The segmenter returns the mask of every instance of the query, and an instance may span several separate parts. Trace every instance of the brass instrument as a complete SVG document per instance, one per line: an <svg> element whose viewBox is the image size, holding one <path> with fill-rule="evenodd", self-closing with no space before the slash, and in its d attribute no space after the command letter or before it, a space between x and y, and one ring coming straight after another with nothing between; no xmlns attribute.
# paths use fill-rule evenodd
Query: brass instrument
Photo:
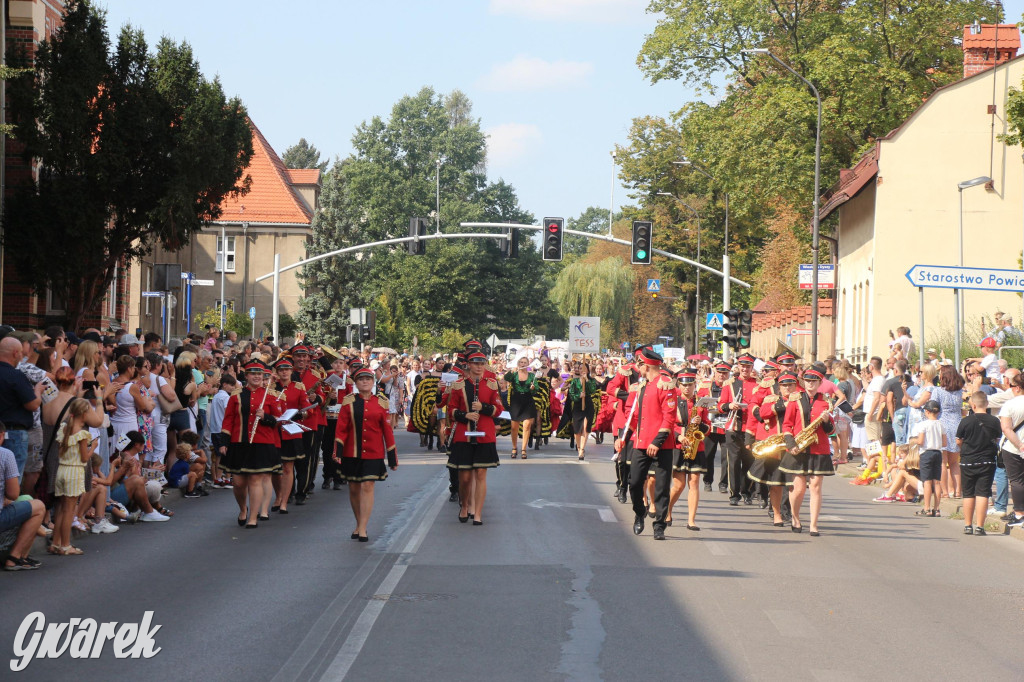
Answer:
<svg viewBox="0 0 1024 682"><path fill-rule="evenodd" d="M759 459L765 458L780 459L788 449L786 445L784 434L781 433L770 436L754 444L750 449L754 458Z"/></svg>
<svg viewBox="0 0 1024 682"><path fill-rule="evenodd" d="M802 356L798 353L790 346L782 341L777 339L776 357L783 354L787 352L793 355L797 360L801 360Z"/></svg>
<svg viewBox="0 0 1024 682"><path fill-rule="evenodd" d="M818 427L831 417L830 413L827 410L823 412L795 436L795 440L798 448L802 451L811 446L817 439L816 431Z"/></svg>
<svg viewBox="0 0 1024 682"><path fill-rule="evenodd" d="M696 399L690 412L688 424L686 428L686 436L690 442L688 446L683 453L683 460L691 460L695 459L701 443L706 436L700 429L701 419L699 414Z"/></svg>
<svg viewBox="0 0 1024 682"><path fill-rule="evenodd" d="M321 352L325 355L330 356L333 360L341 359L341 355L337 350L333 349L328 346L322 344L318 346Z"/></svg>

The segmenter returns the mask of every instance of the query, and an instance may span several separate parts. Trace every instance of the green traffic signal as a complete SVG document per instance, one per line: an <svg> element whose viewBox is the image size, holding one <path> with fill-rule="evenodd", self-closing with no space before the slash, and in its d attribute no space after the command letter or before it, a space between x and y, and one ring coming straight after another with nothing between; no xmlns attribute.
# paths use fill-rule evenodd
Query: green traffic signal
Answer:
<svg viewBox="0 0 1024 682"><path fill-rule="evenodd" d="M645 260L646 258L646 251L642 250L638 250L636 256L637 254L637 258L641 260Z"/></svg>

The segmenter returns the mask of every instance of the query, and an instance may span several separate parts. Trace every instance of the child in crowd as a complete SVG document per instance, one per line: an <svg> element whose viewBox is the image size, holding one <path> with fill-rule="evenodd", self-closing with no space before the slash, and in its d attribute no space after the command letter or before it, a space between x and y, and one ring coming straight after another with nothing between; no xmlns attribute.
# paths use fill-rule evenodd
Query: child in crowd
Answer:
<svg viewBox="0 0 1024 682"><path fill-rule="evenodd" d="M168 478L171 485L180 489L184 498L197 498L202 496L197 487L204 475L205 471L206 458L202 455L202 450L194 451L191 444L184 442L177 444L176 453L176 461L172 466Z"/></svg>
<svg viewBox="0 0 1024 682"><path fill-rule="evenodd" d="M974 535L986 535L984 527L989 499L996 470L996 462L998 451L998 441L1001 435L1000 419L987 413L988 398L985 392L979 390L970 395L970 403L972 413L962 419L957 428L956 437L961 453L961 480L965 526L963 533ZM972 529L972 519L975 524Z"/></svg>
<svg viewBox="0 0 1024 682"><path fill-rule="evenodd" d="M876 502L917 502L920 486L920 448L916 445L901 445L896 449L897 459L892 471L892 481L886 492L881 496L872 500Z"/></svg>
<svg viewBox="0 0 1024 682"><path fill-rule="evenodd" d="M910 440L921 448L920 463L921 480L923 484L924 508L914 514L921 516L940 517L939 507L940 499L940 486L942 466L942 457L941 450L947 446L947 440L939 420L940 408L938 401L930 400L923 405L925 419L915 425Z"/></svg>
<svg viewBox="0 0 1024 682"><path fill-rule="evenodd" d="M221 376L220 389L212 398L208 409L208 417L211 442L212 442L211 453L213 487L222 489L232 487L230 477L223 473L220 467L220 448L228 446L230 439L222 431L224 413L231 394L236 390L238 383L233 375L225 373Z"/></svg>
<svg viewBox="0 0 1024 682"><path fill-rule="evenodd" d="M186 458L189 465L189 472L195 474L195 484L183 490L183 495L189 491L194 491L195 495L184 495L190 497L208 496L208 492L204 489L203 484L208 460L204 449L198 448L200 437L196 432L186 431L179 435L179 444L185 444L190 448Z"/></svg>
<svg viewBox="0 0 1024 682"><path fill-rule="evenodd" d="M95 534L117 532L119 529L107 520L105 514L106 503L110 484L110 478L103 475L101 470L102 458L99 454L94 453L90 459L89 465L91 469L91 488L80 497L75 518L87 520L93 519L90 531Z"/></svg>
<svg viewBox="0 0 1024 682"><path fill-rule="evenodd" d="M161 492L159 482L145 480L142 475L142 468L139 456L145 445L145 438L140 432L132 430L120 436L116 444L117 453L111 460L111 499L125 508L135 505L136 511L128 517L133 521L140 520L144 522L157 522L170 520L167 511L159 506Z"/></svg>
<svg viewBox="0 0 1024 682"><path fill-rule="evenodd" d="M48 550L51 554L66 556L83 554L82 550L71 545L71 526L79 498L85 491L85 466L94 453L96 444L85 424L85 415L91 408L89 402L80 398L74 398L68 409L68 416L58 429L56 439L59 443L59 464L55 478L54 495L58 499L55 526L52 542Z"/></svg>

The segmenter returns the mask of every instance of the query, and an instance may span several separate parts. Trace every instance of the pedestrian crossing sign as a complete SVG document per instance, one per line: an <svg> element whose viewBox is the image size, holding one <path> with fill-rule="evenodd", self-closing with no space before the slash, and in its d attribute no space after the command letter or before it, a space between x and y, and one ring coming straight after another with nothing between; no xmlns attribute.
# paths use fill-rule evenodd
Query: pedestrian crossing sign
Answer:
<svg viewBox="0 0 1024 682"><path fill-rule="evenodd" d="M652 293L660 292L660 279L647 279L647 292Z"/></svg>
<svg viewBox="0 0 1024 682"><path fill-rule="evenodd" d="M724 315L720 313L708 313L706 317L706 329L713 331L723 331Z"/></svg>

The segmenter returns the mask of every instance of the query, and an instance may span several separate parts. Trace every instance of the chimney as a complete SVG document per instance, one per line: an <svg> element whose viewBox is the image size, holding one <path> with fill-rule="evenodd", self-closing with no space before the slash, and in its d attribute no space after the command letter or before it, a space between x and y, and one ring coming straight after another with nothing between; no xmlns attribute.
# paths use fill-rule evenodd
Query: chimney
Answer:
<svg viewBox="0 0 1024 682"><path fill-rule="evenodd" d="M963 75L966 78L1008 61L1016 56L1020 46L1020 34L1016 24L982 24L973 26L964 26L963 43L964 52ZM980 29L977 33L973 33L976 28Z"/></svg>

